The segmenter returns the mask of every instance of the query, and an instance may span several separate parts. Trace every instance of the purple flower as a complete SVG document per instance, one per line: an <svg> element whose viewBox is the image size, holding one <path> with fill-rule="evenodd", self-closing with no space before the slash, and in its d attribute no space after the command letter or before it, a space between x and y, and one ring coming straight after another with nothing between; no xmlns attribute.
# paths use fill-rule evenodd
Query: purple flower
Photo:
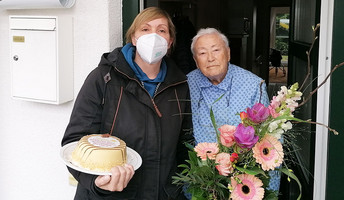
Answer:
<svg viewBox="0 0 344 200"><path fill-rule="evenodd" d="M241 122L237 127L235 132L234 135L235 140L238 145L242 148L246 148L250 149L251 148L255 145L259 138L259 137L255 135L255 131L253 127L251 126L249 126L245 127Z"/></svg>
<svg viewBox="0 0 344 200"><path fill-rule="evenodd" d="M260 103L256 103L252 108L247 108L247 112L248 118L249 119L253 122L256 123L260 123L266 120L268 117L270 113L269 114L269 109L264 106L264 105Z"/></svg>

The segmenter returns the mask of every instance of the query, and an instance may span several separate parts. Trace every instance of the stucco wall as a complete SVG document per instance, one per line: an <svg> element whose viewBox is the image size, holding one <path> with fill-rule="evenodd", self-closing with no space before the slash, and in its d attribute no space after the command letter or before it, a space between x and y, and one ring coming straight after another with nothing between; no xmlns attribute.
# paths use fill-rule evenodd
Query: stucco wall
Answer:
<svg viewBox="0 0 344 200"><path fill-rule="evenodd" d="M122 0L77 0L75 5L69 9L12 10L5 10L0 7L0 199L5 200L25 199L30 200L50 200L73 199L75 187L70 185L68 179L69 174L59 156L60 148L60 142L69 119L74 101L59 105L43 104L11 99L11 77L9 45L9 26L8 19L9 15L37 15L60 16L69 15L73 17L74 23L74 96L76 96L85 78L91 70L96 67L102 54L122 44Z"/></svg>

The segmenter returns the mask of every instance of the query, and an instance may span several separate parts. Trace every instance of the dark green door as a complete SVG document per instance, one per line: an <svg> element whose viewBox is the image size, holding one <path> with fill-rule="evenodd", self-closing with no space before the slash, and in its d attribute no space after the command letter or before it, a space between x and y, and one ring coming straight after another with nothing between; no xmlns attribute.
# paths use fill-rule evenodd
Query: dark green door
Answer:
<svg viewBox="0 0 344 200"><path fill-rule="evenodd" d="M139 13L140 9L140 1L138 0L123 0L122 3L122 10L123 28L123 45L127 44L126 43L125 35L128 29L132 23L137 14Z"/></svg>
<svg viewBox="0 0 344 200"><path fill-rule="evenodd" d="M308 62L306 51L308 51L313 41L313 33L312 26L315 26L320 20L320 0L293 0L292 4L291 13L289 50L288 71L288 86L297 81L301 87L308 70L307 66ZM302 184L302 199L313 199L313 186L314 180L313 176L314 172L315 138L315 127L308 124L295 124L293 131L295 131L295 138L289 138L289 140L294 140L296 145L292 148L296 151L288 157L297 162L292 163L292 168ZM306 95L316 87L316 81L311 81L317 77L318 65L317 67L318 57L318 40L315 44L311 53L310 64L310 77L305 84L301 91ZM295 181L288 182L286 177L282 176L281 190L282 196L278 199L288 199L292 200L297 199L299 192L299 187ZM316 95L313 95L313 97L308 103L297 109L295 116L302 119L311 119L315 122L316 114Z"/></svg>
<svg viewBox="0 0 344 200"><path fill-rule="evenodd" d="M330 126L337 130L340 134L336 136L331 133L329 137L328 150L327 177L326 190L326 200L338 200L344 198L344 186L343 182L344 178L343 168L344 158L344 152L343 148L344 144L344 119L343 115L344 107L343 101L344 97L344 66L335 71L331 78L330 107ZM344 62L344 28L344 0L334 0L334 9L333 28L332 55L332 64L333 66L342 62Z"/></svg>

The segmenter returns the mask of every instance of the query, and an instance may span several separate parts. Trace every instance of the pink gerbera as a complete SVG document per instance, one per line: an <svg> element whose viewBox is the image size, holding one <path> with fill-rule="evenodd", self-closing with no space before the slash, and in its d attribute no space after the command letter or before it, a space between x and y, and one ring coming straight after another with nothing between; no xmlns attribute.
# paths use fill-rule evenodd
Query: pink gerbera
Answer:
<svg viewBox="0 0 344 200"><path fill-rule="evenodd" d="M262 188L263 184L261 180L253 175L245 174L241 174L235 177L231 177L231 183L230 188L231 186L231 191L230 198L234 200L259 200L263 199L264 195L264 188ZM241 181L237 182L238 178Z"/></svg>
<svg viewBox="0 0 344 200"><path fill-rule="evenodd" d="M265 135L263 139L259 142L252 148L253 152L253 156L256 160L256 162L261 164L263 170L268 171L268 170L272 170L277 167L280 166L283 161L284 154L283 152L283 148L281 142L277 140L278 139L270 135Z"/></svg>
<svg viewBox="0 0 344 200"><path fill-rule="evenodd" d="M203 142L205 143L199 143L194 149L194 151L198 154L196 155L202 159L202 160L206 160L207 158L207 157L212 160L214 160L216 157L216 155L219 151L218 144L216 143L209 143Z"/></svg>

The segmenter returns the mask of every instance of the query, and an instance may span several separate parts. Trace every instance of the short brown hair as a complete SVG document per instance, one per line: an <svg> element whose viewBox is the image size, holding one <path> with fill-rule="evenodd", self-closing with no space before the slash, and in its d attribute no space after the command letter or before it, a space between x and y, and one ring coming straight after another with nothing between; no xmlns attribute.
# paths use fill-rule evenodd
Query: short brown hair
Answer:
<svg viewBox="0 0 344 200"><path fill-rule="evenodd" d="M135 32L139 27L141 25L146 22L147 22L160 18L166 18L168 22L169 32L171 38L174 39L175 39L175 27L169 14L165 11L157 7L148 7L140 12L135 18L133 22L129 28L126 33L126 43L130 43L131 41L131 39Z"/></svg>

